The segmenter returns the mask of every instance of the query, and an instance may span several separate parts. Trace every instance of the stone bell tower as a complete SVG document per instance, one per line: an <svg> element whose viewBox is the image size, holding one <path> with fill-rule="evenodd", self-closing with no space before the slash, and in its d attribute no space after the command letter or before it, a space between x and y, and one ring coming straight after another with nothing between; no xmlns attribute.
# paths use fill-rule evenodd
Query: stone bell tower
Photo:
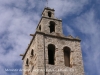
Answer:
<svg viewBox="0 0 100 75"><path fill-rule="evenodd" d="M33 37L25 52L22 56L23 64L23 75L84 75L84 71L83 64L82 56L80 42L81 40L79 38L75 38L70 35L65 37L62 31L62 20L55 18L54 10L55 12L55 10L48 7L47 7L43 10L41 19L36 29L36 30L35 34L31 34L32 38Z"/></svg>

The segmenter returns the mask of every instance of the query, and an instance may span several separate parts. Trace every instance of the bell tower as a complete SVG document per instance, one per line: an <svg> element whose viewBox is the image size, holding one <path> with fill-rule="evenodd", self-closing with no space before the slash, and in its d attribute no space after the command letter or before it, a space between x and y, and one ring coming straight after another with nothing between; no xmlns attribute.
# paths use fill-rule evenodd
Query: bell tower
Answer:
<svg viewBox="0 0 100 75"><path fill-rule="evenodd" d="M83 61L82 58L81 48L80 44L81 40L79 38L75 38L70 35L65 37L62 31L62 20L55 18L54 10L55 12L55 10L48 7L47 7L43 10L41 19L36 29L36 30L35 34L31 34L32 38L33 37L25 52L22 56L23 64L23 75L84 75Z"/></svg>
<svg viewBox="0 0 100 75"><path fill-rule="evenodd" d="M42 32L44 32L48 34L57 33L62 34L62 21L58 19L55 18L54 10L55 11L54 9L46 8L43 10L42 17L38 26L38 29Z"/></svg>

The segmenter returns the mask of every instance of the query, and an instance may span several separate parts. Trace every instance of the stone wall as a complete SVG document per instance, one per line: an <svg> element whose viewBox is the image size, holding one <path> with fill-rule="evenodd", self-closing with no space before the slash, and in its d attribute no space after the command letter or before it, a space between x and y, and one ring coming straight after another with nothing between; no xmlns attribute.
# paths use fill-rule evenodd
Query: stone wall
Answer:
<svg viewBox="0 0 100 75"><path fill-rule="evenodd" d="M26 74L33 75L33 71L31 70L39 68L37 66L37 61L38 63L37 58L37 52L38 54L37 49L37 39L35 37L32 41L31 39L32 42L28 49L27 48L27 52L23 60L23 75L28 75ZM34 52L34 56L31 56L31 52L33 48ZM27 65L26 63L27 59L27 57L29 61L27 62L30 64ZM37 75L37 72L35 72L34 75Z"/></svg>
<svg viewBox="0 0 100 75"><path fill-rule="evenodd" d="M44 17L42 17L38 27L37 30L39 30L39 26L41 25L41 32L46 32L44 33L50 34L50 30L49 25L50 27L50 21L56 22L55 23L55 33L59 33L62 34L62 21L57 19L48 18Z"/></svg>
<svg viewBox="0 0 100 75"><path fill-rule="evenodd" d="M52 72L52 75L84 75L83 63L82 58L80 43L79 41L75 41L71 40L73 41L67 39L63 39L50 36L46 36L44 37L45 39L45 55L46 63L46 67L47 71L49 69L55 69L55 71L51 72L47 72L47 74L45 75L50 75ZM38 41L37 45L38 55L38 60L39 64L38 65L38 69L42 69L45 70L44 67L45 69L44 64L44 48L43 44L44 46L43 35L41 34L37 34L37 40L38 38L37 42ZM48 45L51 44L55 45L56 48L55 53L55 65L52 65L48 64ZM70 48L71 49L70 62L71 67L66 67L64 63L64 55L63 48L66 47L66 46ZM58 73L58 69L63 69L67 71L62 72L64 71L59 72ZM44 75L44 73L38 72L42 75ZM57 72L55 72L56 70Z"/></svg>
<svg viewBox="0 0 100 75"><path fill-rule="evenodd" d="M23 71L23 75L84 75L84 71L82 57L80 42L80 40L76 38L71 37L73 36L66 37L63 35L62 28L62 21L58 19L57 20L54 16L54 10L52 9L44 9L43 14L42 12L42 17L38 25L36 32L27 49L25 55L24 53L23 64L23 69L27 70L29 71ZM54 60L55 64L53 65L48 64L48 45L51 44L55 45L55 53ZM69 47L71 51L70 54L70 67L65 66L64 61L64 47ZM55 31L51 33L50 32L50 27L49 29L50 24L50 20L51 21L55 22ZM48 17L48 11L51 11L52 12L52 16L50 17ZM31 52L33 48L34 52L34 56L31 56ZM26 65L26 61L28 57L29 61L28 65ZM42 26L41 27L41 28L38 27Z"/></svg>

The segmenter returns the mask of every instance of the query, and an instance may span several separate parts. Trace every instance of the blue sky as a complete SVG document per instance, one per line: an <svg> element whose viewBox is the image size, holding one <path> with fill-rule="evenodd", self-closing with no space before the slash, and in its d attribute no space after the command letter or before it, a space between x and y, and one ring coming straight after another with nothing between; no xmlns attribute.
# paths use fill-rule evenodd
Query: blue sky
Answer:
<svg viewBox="0 0 100 75"><path fill-rule="evenodd" d="M22 53L24 53L29 43L31 38L33 38L28 34L34 33L37 25L41 17L41 14L43 10L46 5L46 0L5 0L0 0L0 75L22 75L22 72L8 72L4 70L7 69L18 69L16 68L20 69L22 66L22 61L20 56L18 56ZM100 47L100 24L100 0L48 0L48 6L55 9L55 14L57 18L62 19L63 23L63 31L66 36L71 35L75 37L77 37L77 36L82 40L81 43L83 57L83 61L84 65L85 75L100 75L100 51L99 53Z"/></svg>

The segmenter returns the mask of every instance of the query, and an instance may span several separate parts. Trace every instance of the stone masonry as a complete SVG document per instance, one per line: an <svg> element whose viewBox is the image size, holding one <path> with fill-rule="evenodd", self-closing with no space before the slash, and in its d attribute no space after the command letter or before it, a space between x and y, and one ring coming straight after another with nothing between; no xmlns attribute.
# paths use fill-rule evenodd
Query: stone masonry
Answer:
<svg viewBox="0 0 100 75"><path fill-rule="evenodd" d="M45 8L44 8L41 19L36 29L36 30L35 34L31 34L32 38L33 37L28 46L28 47L25 52L22 56L23 64L23 75L84 75L84 71L83 64L81 48L80 43L81 40L79 38L75 38L70 35L68 36L64 36L63 32L62 31L62 20L57 19L54 15L55 15L54 12L56 10L47 7ZM54 45L55 49L54 56L54 64L49 64L49 61L53 62L49 59L52 57L53 59L52 55L49 55L48 49L48 45L50 45L50 44ZM66 47L70 48L70 53L69 60L70 60L69 62L70 66L65 66L65 60L66 58L64 56L64 47ZM51 27L52 26L54 25L54 28ZM50 30L50 26L52 29ZM50 25L51 23L51 26Z"/></svg>

